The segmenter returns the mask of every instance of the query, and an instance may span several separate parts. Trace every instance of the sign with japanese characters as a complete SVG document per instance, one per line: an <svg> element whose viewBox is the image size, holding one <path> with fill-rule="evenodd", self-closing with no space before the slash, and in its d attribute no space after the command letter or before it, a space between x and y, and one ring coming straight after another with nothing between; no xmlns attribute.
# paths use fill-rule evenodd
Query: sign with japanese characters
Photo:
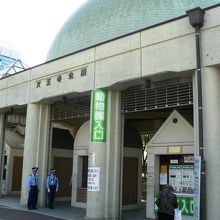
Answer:
<svg viewBox="0 0 220 220"><path fill-rule="evenodd" d="M100 191L100 167L89 167L88 170L88 177L87 190L90 191Z"/></svg>
<svg viewBox="0 0 220 220"><path fill-rule="evenodd" d="M187 196L177 196L177 200L178 200L179 207L178 207L182 214L183 215L189 216L193 216L194 212L194 203L192 195L191 197ZM154 198L155 202L157 199L157 195L155 195ZM157 210L157 207L155 203L155 210Z"/></svg>
<svg viewBox="0 0 220 220"><path fill-rule="evenodd" d="M93 167L95 164L95 153L91 153L90 155L89 153L88 161L88 165L89 167Z"/></svg>
<svg viewBox="0 0 220 220"><path fill-rule="evenodd" d="M106 140L106 135L107 117L107 106L108 90L98 89L93 91L93 99L92 114L91 141L94 142L105 142Z"/></svg>
<svg viewBox="0 0 220 220"><path fill-rule="evenodd" d="M197 157L195 157L194 164L194 205L195 203L194 212L194 218L195 220L199 220L200 218L200 193L201 177L201 157L199 156Z"/></svg>
<svg viewBox="0 0 220 220"><path fill-rule="evenodd" d="M173 188L175 193L189 194L193 195L194 189L194 170L193 165L169 165L169 183Z"/></svg>

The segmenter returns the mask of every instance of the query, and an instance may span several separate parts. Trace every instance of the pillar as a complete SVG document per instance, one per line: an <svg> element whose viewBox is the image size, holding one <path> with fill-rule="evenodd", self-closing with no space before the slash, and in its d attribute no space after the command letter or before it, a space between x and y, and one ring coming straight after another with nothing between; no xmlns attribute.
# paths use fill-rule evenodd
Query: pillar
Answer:
<svg viewBox="0 0 220 220"><path fill-rule="evenodd" d="M194 73L192 78L193 84L193 117L194 137L194 156L199 156L199 122L198 105L198 94L197 75L195 71L195 75Z"/></svg>
<svg viewBox="0 0 220 220"><path fill-rule="evenodd" d="M155 219L155 214L154 210L155 206L154 196L159 193L159 187L160 183L159 182L160 164L160 157L152 152L152 148L149 148L148 151L148 156L147 161L148 159L147 172L147 193L146 211L146 218Z"/></svg>
<svg viewBox="0 0 220 220"><path fill-rule="evenodd" d="M94 155L93 165L100 168L100 187L99 191L87 191L87 202L86 219L120 219L121 201L121 195L120 190L121 182L122 156L123 145L122 142L122 127L121 104L121 93L117 91L108 91L107 114L107 123L106 142L94 142L90 141L89 152L90 155ZM92 126L92 119L91 124Z"/></svg>
<svg viewBox="0 0 220 220"><path fill-rule="evenodd" d="M22 181L21 198L20 202L22 206L26 206L27 202L28 194L27 185L27 176L32 172L31 168L34 166L40 167L38 173L40 185L40 191L38 197L38 205L41 207L45 206L46 191L45 186L46 178L48 171L49 142L50 122L50 106L41 104L28 104L27 111L26 121L25 138L24 145L23 166Z"/></svg>
<svg viewBox="0 0 220 220"><path fill-rule="evenodd" d="M219 218L216 216L220 216L220 210L218 206L220 199L219 189L220 181L220 158L219 160L220 154L220 69L210 67L204 68L203 73L203 104L204 110L203 112L204 128L203 132L204 136L204 149L205 147L204 155L206 162L206 195L207 219L214 219Z"/></svg>
<svg viewBox="0 0 220 220"><path fill-rule="evenodd" d="M2 114L1 112L0 117L0 198L2 195L2 181L3 173L4 157L5 141L4 142L5 126L5 114Z"/></svg>

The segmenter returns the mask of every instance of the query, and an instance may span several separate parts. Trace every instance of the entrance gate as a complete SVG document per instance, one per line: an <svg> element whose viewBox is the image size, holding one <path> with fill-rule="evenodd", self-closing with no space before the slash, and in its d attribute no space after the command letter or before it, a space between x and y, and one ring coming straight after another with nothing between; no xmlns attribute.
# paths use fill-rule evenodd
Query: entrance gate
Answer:
<svg viewBox="0 0 220 220"><path fill-rule="evenodd" d="M57 174L59 178L60 186L57 195L59 197L71 198L71 193L72 175L73 153L72 153L75 134L70 135L69 128L73 127L77 128L76 129L75 133L81 125L83 123L89 119L90 113L90 96L84 96L84 97L69 99L63 98L63 100L52 104L51 109L51 121L61 125L65 124L65 126L70 126L63 130L58 128L53 129L53 133L57 137L53 137L52 146L53 167L57 170ZM57 151L62 152L62 156L54 155L53 152ZM72 141L67 142L67 137L71 138Z"/></svg>
<svg viewBox="0 0 220 220"><path fill-rule="evenodd" d="M143 145L147 147L147 137L152 136L159 128L163 122L168 116L172 109L180 109L190 114L189 109L192 109L193 101L193 90L192 81L189 79L174 79L170 80L162 81L152 84L150 86L146 87L147 84L143 85L134 86L127 89L122 92L122 107L121 111L124 115L126 123L135 129L142 138ZM139 191L143 192L140 194L146 195L146 169L143 168L147 166L144 161L142 164L142 170L140 171L138 167L134 167L135 161L128 160L124 160L123 168L123 195L127 195L123 197L123 204L135 204L139 205L138 200L137 192ZM143 147L142 152L142 158L145 162L147 155L147 151L145 147ZM140 185L138 186L137 182L141 177L137 177L138 173L142 173L142 182L141 180L142 185L140 190ZM146 199L146 196L141 198L143 203ZM154 110L155 114L151 114Z"/></svg>

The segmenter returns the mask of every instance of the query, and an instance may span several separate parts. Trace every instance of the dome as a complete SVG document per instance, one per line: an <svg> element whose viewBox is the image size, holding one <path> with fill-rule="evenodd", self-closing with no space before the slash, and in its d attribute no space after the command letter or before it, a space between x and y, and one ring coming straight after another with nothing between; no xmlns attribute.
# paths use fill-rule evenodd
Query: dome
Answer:
<svg viewBox="0 0 220 220"><path fill-rule="evenodd" d="M51 46L47 56L47 60L51 60L103 42L110 40L128 33L162 22L185 14L185 11L198 6L202 8L210 6L215 4L220 3L220 0L88 0L80 9L69 18L60 30L57 35Z"/></svg>

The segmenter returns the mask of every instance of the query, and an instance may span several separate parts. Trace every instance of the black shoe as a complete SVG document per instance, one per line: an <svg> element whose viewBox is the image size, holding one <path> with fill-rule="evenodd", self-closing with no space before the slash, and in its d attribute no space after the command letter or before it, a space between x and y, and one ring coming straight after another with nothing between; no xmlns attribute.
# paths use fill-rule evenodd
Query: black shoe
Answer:
<svg viewBox="0 0 220 220"><path fill-rule="evenodd" d="M35 208L32 208L33 210L37 210L36 206Z"/></svg>
<svg viewBox="0 0 220 220"><path fill-rule="evenodd" d="M28 208L28 210L32 210L32 208Z"/></svg>

